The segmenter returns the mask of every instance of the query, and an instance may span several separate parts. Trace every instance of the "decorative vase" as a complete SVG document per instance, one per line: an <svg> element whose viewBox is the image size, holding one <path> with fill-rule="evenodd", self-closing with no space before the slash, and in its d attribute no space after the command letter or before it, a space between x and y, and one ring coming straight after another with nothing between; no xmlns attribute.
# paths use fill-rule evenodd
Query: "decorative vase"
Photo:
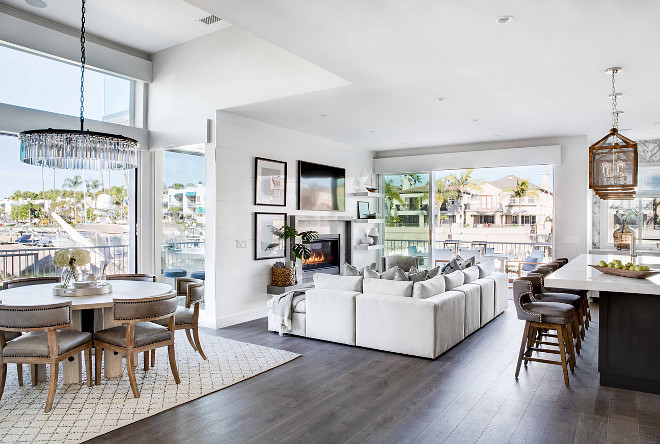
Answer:
<svg viewBox="0 0 660 444"><path fill-rule="evenodd" d="M371 245L375 242L374 241L371 237L367 236L365 236L361 239L361 243L365 245Z"/></svg>
<svg viewBox="0 0 660 444"><path fill-rule="evenodd" d="M626 223L624 221L621 226L613 231L613 235L614 241L614 245L617 250L630 250L632 238L634 234L633 230L627 227Z"/></svg>
<svg viewBox="0 0 660 444"><path fill-rule="evenodd" d="M299 260L295 262L295 283L297 284L301 284L303 279L303 267L302 260Z"/></svg>
<svg viewBox="0 0 660 444"><path fill-rule="evenodd" d="M73 288L73 283L79 280L79 275L77 267L71 268L67 267L62 270L61 278L61 282L62 288Z"/></svg>

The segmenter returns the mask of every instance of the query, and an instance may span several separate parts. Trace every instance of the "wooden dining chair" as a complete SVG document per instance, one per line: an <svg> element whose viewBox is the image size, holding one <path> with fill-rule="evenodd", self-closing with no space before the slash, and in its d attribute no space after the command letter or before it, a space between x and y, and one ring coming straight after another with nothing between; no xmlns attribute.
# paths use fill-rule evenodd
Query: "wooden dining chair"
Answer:
<svg viewBox="0 0 660 444"><path fill-rule="evenodd" d="M62 303L36 306L16 306L0 305L0 341L3 345L2 350L2 366L0 366L0 399L3 392L6 380L7 363L49 364L50 368L49 390L45 408L46 414L51 410L58 382L59 363L84 351L88 387L92 385L92 372L91 357L92 337L91 333L72 330L61 330L71 326L71 311L72 301ZM30 332L6 343L4 330L15 332Z"/></svg>
<svg viewBox="0 0 660 444"><path fill-rule="evenodd" d="M156 282L156 276L154 275L137 273L135 274L120 274L106 275L106 280L124 280L137 281L152 282Z"/></svg>
<svg viewBox="0 0 660 444"><path fill-rule="evenodd" d="M178 306L175 315L175 330L185 330L189 342L193 349L199 353L205 361L207 358L201 346L198 329L199 325L199 318L200 304L204 296L204 282L200 281L195 283L188 282L186 287L187 291L186 296L185 307ZM166 325L167 319L152 321L161 325ZM152 350L151 361L153 366L155 362L155 350Z"/></svg>
<svg viewBox="0 0 660 444"><path fill-rule="evenodd" d="M4 290L26 286L53 283L59 283L61 280L59 276L44 276L42 277L33 277L16 279L3 282L3 290Z"/></svg>
<svg viewBox="0 0 660 444"><path fill-rule="evenodd" d="M174 314L177 310L178 300L174 292L165 296L152 298L130 299L113 299L113 320L123 325L97 331L94 336L95 358L95 377L96 385L100 384L102 363L102 353L104 349L116 352L126 356L126 366L132 391L137 399L140 395L135 374L135 362L137 354L142 353L146 354L151 350L162 347L168 346L170 367L176 383L180 383L176 362L174 344ZM149 321L155 321L164 318L167 322L167 326L158 325Z"/></svg>
<svg viewBox="0 0 660 444"><path fill-rule="evenodd" d="M6 344L8 342L19 337L23 333L19 332L9 331L4 331L4 340L0 340L0 356L2 356L2 350ZM17 374L19 386L23 386L23 369L21 363L17 363ZM0 299L0 305L3 303Z"/></svg>

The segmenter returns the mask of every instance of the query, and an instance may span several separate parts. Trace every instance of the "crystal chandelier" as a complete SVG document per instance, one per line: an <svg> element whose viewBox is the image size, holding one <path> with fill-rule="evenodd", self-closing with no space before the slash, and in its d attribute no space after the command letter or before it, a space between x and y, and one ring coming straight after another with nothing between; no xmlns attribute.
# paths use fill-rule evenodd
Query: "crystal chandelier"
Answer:
<svg viewBox="0 0 660 444"><path fill-rule="evenodd" d="M608 134L592 145L589 149L590 160L589 165L589 187L594 190L595 194L603 200L628 200L634 198L637 185L638 165L637 143L618 133L618 117L621 112L617 108L617 97L622 94L616 92L615 85L615 74L619 72L622 68L614 67L606 70L612 76L612 92L610 96L612 100L612 127Z"/></svg>
<svg viewBox="0 0 660 444"><path fill-rule="evenodd" d="M136 140L122 136L84 130L84 89L85 57L85 0L82 0L81 27L81 61L80 130L50 129L31 130L20 133L20 157L21 161L28 164L50 168L88 170L120 170L137 168L137 149L139 144Z"/></svg>

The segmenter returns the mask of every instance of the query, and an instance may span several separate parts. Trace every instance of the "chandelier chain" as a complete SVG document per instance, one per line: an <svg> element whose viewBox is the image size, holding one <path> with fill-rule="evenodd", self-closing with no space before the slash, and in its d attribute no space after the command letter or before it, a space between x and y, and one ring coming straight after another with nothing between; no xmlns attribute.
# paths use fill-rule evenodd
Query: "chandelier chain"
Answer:
<svg viewBox="0 0 660 444"><path fill-rule="evenodd" d="M84 128L84 79L86 59L85 48L85 10L86 12L85 4L85 0L82 0L81 19L81 33L80 37L81 51L81 74L80 97L80 126L81 132Z"/></svg>
<svg viewBox="0 0 660 444"><path fill-rule="evenodd" d="M618 71L616 69L612 69L612 96L611 94L612 100L612 127L618 129L618 119L619 113L617 107L617 96L615 86L615 75Z"/></svg>

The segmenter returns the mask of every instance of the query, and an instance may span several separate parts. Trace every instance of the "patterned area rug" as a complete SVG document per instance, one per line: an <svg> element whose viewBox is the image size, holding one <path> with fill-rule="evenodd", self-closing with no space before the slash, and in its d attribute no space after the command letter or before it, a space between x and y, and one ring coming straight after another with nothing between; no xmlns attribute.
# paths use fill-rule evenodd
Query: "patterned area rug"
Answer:
<svg viewBox="0 0 660 444"><path fill-rule="evenodd" d="M176 350L177 362L181 383L176 385L170 370L166 346L157 350L156 366L144 373L141 354L136 372L136 377L141 394L140 398L133 398L125 368L121 378L103 379L100 386L87 387L84 366L82 384L63 385L60 367L60 381L52 410L47 414L43 412L48 390L47 382L42 382L36 387L30 386L28 365L24 365L25 386L19 387L16 372L16 365L8 363L8 373L4 393L0 402L0 443L46 442L57 443L75 443L83 441L232 385L288 362L301 355L290 352L222 338L217 336L200 334L200 339L208 360L204 361L190 346L182 330L177 333Z"/></svg>

